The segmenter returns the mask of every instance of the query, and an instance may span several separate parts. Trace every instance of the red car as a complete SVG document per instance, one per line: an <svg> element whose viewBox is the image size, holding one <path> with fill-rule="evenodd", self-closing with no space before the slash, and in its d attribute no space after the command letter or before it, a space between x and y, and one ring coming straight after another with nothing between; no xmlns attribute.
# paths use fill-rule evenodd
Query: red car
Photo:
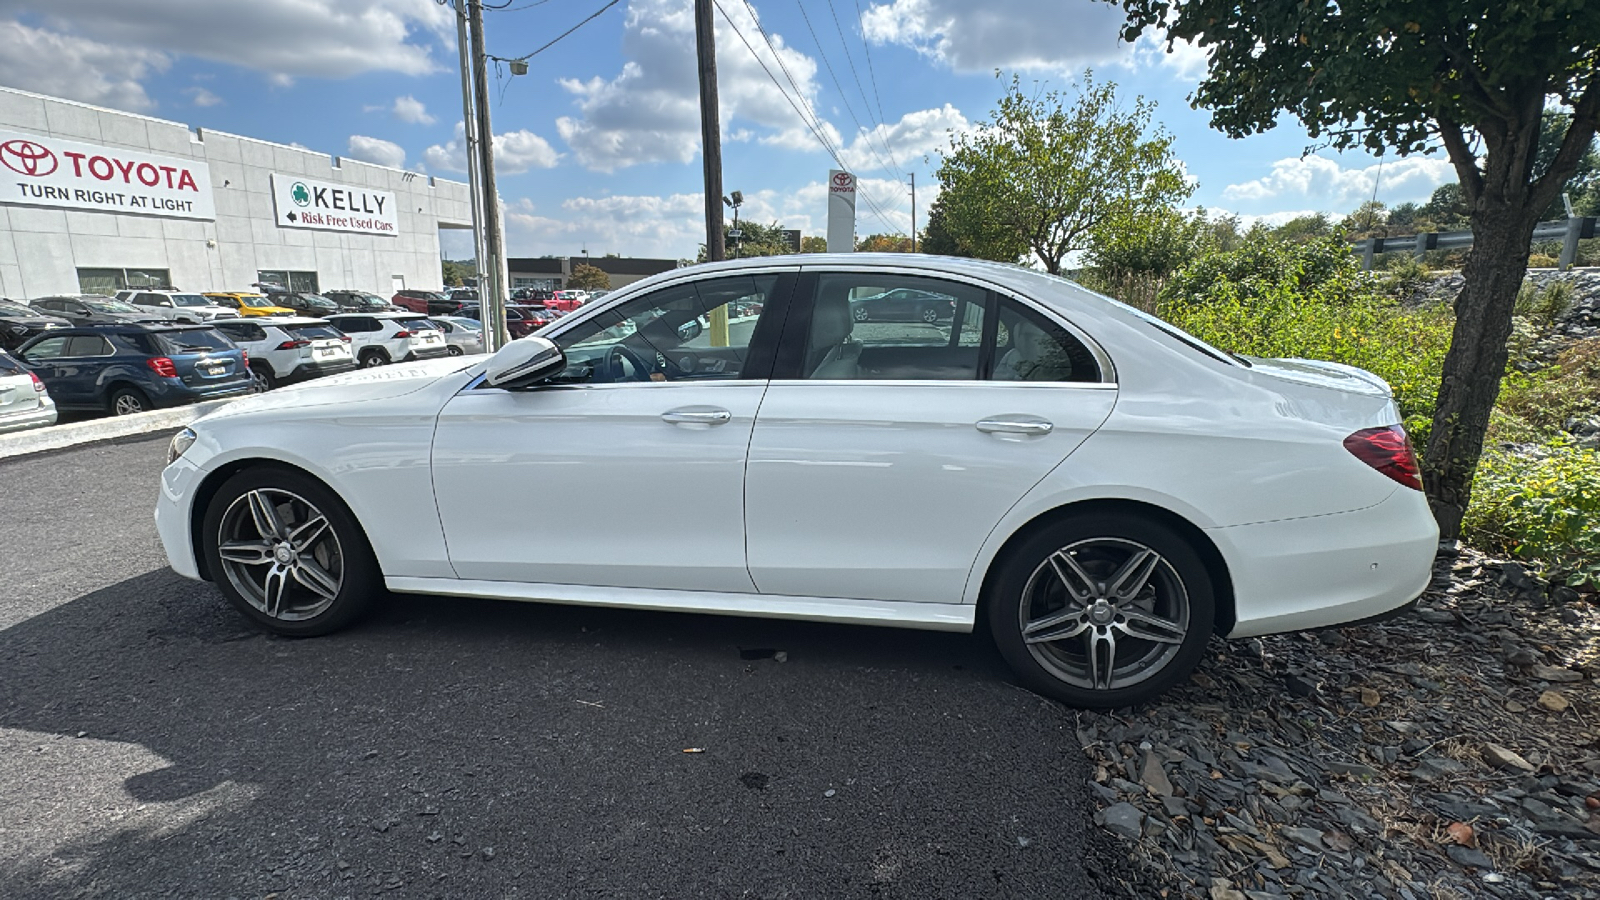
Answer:
<svg viewBox="0 0 1600 900"><path fill-rule="evenodd" d="M514 305L507 305L506 311L507 330L514 339L526 336L550 323L558 317L558 313L545 307Z"/></svg>
<svg viewBox="0 0 1600 900"><path fill-rule="evenodd" d="M429 310L430 301L437 305L446 302L448 298L439 292L407 289L395 293L391 299L392 303L406 310L424 314L437 314Z"/></svg>
<svg viewBox="0 0 1600 900"><path fill-rule="evenodd" d="M545 301L546 307L566 313L576 310L586 302L588 296L587 292L567 290L559 290L554 292L551 298Z"/></svg>

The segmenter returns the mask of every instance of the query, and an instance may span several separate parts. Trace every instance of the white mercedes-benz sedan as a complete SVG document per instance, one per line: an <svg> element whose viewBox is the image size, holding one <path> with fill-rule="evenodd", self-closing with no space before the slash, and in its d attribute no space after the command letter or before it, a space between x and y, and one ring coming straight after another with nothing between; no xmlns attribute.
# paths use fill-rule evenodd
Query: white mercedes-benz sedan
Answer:
<svg viewBox="0 0 1600 900"><path fill-rule="evenodd" d="M384 590L966 631L982 619L1018 677L1029 687L1072 704L1105 708L1146 700L1188 676L1213 633L1236 638L1374 619L1411 605L1429 581L1438 535L1388 386L1369 372L1325 362L1239 358L1066 280L1007 265L927 256L850 254L760 258L679 269L628 286L487 357L460 357L351 373L239 401L200 420L173 439L155 519L175 571L212 582L254 624L284 635L319 635L352 623ZM856 321L852 300L911 291L939 315ZM589 530L553 527L577 514L606 524Z"/></svg>

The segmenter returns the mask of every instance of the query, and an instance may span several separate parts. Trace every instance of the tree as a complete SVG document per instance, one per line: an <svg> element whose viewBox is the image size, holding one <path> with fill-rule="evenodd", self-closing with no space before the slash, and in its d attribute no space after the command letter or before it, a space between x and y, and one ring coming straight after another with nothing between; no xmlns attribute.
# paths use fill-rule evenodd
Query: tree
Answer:
<svg viewBox="0 0 1600 900"><path fill-rule="evenodd" d="M1330 236L1333 232L1333 225L1326 215L1319 212L1296 217L1271 230L1272 235L1277 239L1295 242L1303 242Z"/></svg>
<svg viewBox="0 0 1600 900"><path fill-rule="evenodd" d="M789 254L794 251L783 235L784 229L776 222L766 225L748 221L741 221L739 227L742 236L737 239L728 234L733 228L731 222L724 222L724 237L728 258L741 258ZM706 261L705 247L701 245L697 261L702 262Z"/></svg>
<svg viewBox="0 0 1600 900"><path fill-rule="evenodd" d="M1081 92L1069 108L1061 92L1041 89L1029 96L1015 75L986 127L954 137L937 173L942 189L937 205L944 215L942 225L965 255L1013 262L1030 253L1052 274L1058 274L1066 256L1086 248L1095 230L1134 219L1143 212L1173 206L1193 192L1171 150L1172 136L1149 126L1154 104L1138 96L1129 111L1118 106L1115 83L1097 85L1087 71Z"/></svg>
<svg viewBox="0 0 1600 900"><path fill-rule="evenodd" d="M572 267L570 276L567 280L565 287L575 290L611 290L610 275L598 267L587 264L579 264Z"/></svg>
<svg viewBox="0 0 1600 900"><path fill-rule="evenodd" d="M924 229L919 241L919 249L924 253L935 255L970 257L975 255L964 247L947 225L947 218L941 197L935 200L929 210ZM1020 250L1010 255L1006 261L1015 261L1021 254Z"/></svg>
<svg viewBox="0 0 1600 900"><path fill-rule="evenodd" d="M1422 465L1430 502L1444 538L1457 537L1508 355L1514 301L1526 273L1532 230L1590 148L1600 116L1600 4L1588 0L1348 0L1338 3L1286 3L1281 0L1115 0L1128 16L1124 37L1131 42L1147 28L1163 29L1169 41L1193 41L1208 51L1208 73L1191 100L1212 113L1212 126L1236 138L1272 129L1287 111L1328 146L1413 154L1443 146L1456 172L1475 238L1464 268L1465 283L1455 302L1455 326ZM1566 114L1565 129L1544 172L1534 169L1544 109L1549 102Z"/></svg>
<svg viewBox="0 0 1600 900"><path fill-rule="evenodd" d="M1203 209L1188 217L1176 210L1161 208L1097 231L1092 237L1085 259L1102 279L1120 279L1141 275L1162 280L1193 260L1209 247L1212 227Z"/></svg>
<svg viewBox="0 0 1600 900"><path fill-rule="evenodd" d="M803 236L801 243L801 253L823 253L827 252L827 242L825 237L819 236Z"/></svg>
<svg viewBox="0 0 1600 900"><path fill-rule="evenodd" d="M912 250L910 237L903 235L875 234L858 240L856 250L860 252L867 252L908 253Z"/></svg>
<svg viewBox="0 0 1600 900"><path fill-rule="evenodd" d="M442 282L446 286L461 286L466 279L476 279L476 262L472 260L450 260L446 259L441 261Z"/></svg>

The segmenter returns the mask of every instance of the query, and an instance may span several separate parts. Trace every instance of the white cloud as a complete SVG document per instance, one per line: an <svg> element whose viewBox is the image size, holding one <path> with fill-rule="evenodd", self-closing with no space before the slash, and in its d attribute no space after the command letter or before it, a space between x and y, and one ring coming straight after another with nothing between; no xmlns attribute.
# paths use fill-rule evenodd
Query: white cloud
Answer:
<svg viewBox="0 0 1600 900"><path fill-rule="evenodd" d="M432 73L442 68L433 51L446 46L445 37L454 30L450 11L431 0L73 0L69 16L61 13L61 0L0 0L0 15L39 17L52 30L114 45L121 54L181 53L267 72L284 79L297 76L346 77L372 71L392 71L414 75ZM48 68L60 71L76 68L55 60ZM13 55L0 52L0 58L11 64Z"/></svg>
<svg viewBox="0 0 1600 900"><path fill-rule="evenodd" d="M496 175L519 174L533 168L550 168L556 165L561 155L542 137L529 130L496 133L494 141ZM424 151L423 159L428 168L461 172L466 171L464 125L458 121L453 139L445 144L432 145Z"/></svg>
<svg viewBox="0 0 1600 900"><path fill-rule="evenodd" d="M1416 156L1357 167L1346 167L1333 159L1318 155L1282 159L1274 163L1270 175L1250 181L1228 185L1220 194L1225 201L1271 206L1280 201L1342 214L1371 199L1376 179L1379 200L1388 204L1425 201L1435 188L1457 178L1452 165L1445 159Z"/></svg>
<svg viewBox="0 0 1600 900"><path fill-rule="evenodd" d="M691 0L631 0L624 28L623 54L628 60L616 78L564 79L559 83L576 97L580 115L557 120L558 131L585 167L606 172L648 162L689 163L699 150L699 109ZM766 144L821 149L796 112L743 42L748 41L778 80L790 91L778 59L794 78L804 103L817 100L816 61L787 45L781 35L770 32L778 57L767 47L746 5L736 2L721 5L738 25L739 38L719 12L715 17L722 124L730 140L757 139ZM823 130L836 144L840 135L824 121Z"/></svg>
<svg viewBox="0 0 1600 900"><path fill-rule="evenodd" d="M1174 40L1169 53L1165 35L1147 29L1135 42L1132 55L1125 63L1128 68L1139 69L1158 67L1165 69L1174 79L1197 84L1208 72L1209 52L1197 44L1184 40Z"/></svg>
<svg viewBox="0 0 1600 900"><path fill-rule="evenodd" d="M1120 29L1126 18L1118 5L1092 0L992 0L980 4L964 0L893 0L870 5L863 13L862 28L867 39L878 44L898 44L909 47L960 72L989 72L998 69L1033 71L1070 72L1093 64L1121 59L1128 53L1128 46L1119 42Z"/></svg>
<svg viewBox="0 0 1600 900"><path fill-rule="evenodd" d="M183 93L191 98L192 103L199 107L209 107L219 105L224 102L221 97L202 87L196 86L185 89Z"/></svg>
<svg viewBox="0 0 1600 900"><path fill-rule="evenodd" d="M424 104L410 95L395 98L392 108L392 112L395 118L406 123L427 125L436 122L435 117L428 113Z"/></svg>
<svg viewBox="0 0 1600 900"><path fill-rule="evenodd" d="M952 132L961 133L971 130L973 126L959 110L947 103L943 107L909 112L894 124L881 124L857 136L841 155L846 166L856 173L910 168L913 161L935 151L949 148Z"/></svg>
<svg viewBox="0 0 1600 900"><path fill-rule="evenodd" d="M363 135L351 135L348 141L347 155L353 159L393 168L404 168L406 154L404 148L392 142Z"/></svg>
<svg viewBox="0 0 1600 900"><path fill-rule="evenodd" d="M120 44L110 45L79 37L29 27L18 22L0 22L0 84L89 103L136 111L150 110L154 105L140 82L150 74L167 69L171 61L165 54Z"/></svg>

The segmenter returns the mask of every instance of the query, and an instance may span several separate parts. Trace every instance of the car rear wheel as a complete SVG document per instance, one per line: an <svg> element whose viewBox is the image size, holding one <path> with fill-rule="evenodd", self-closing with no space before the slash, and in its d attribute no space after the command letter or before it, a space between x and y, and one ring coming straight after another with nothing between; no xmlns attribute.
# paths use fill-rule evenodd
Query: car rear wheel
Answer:
<svg viewBox="0 0 1600 900"><path fill-rule="evenodd" d="M381 366L387 364L389 360L381 350L373 349L365 351L361 354L360 363L363 368L369 368Z"/></svg>
<svg viewBox="0 0 1600 900"><path fill-rule="evenodd" d="M453 345L447 345L447 354L451 356L461 356L464 352L459 346L451 344Z"/></svg>
<svg viewBox="0 0 1600 900"><path fill-rule="evenodd" d="M1071 705L1090 708L1111 708L1149 701L1189 675L1203 654L1213 621L1213 587L1205 566L1192 546L1178 533L1153 519L1122 513L1071 517L1048 526L1008 553L987 602L990 630L1002 655L1027 687Z"/></svg>
<svg viewBox="0 0 1600 900"><path fill-rule="evenodd" d="M217 587L244 616L262 629L289 636L313 636L329 633L350 624L366 611L383 587L382 576L366 536L342 501L323 485L305 474L277 467L262 467L241 472L223 484L207 508L202 526L203 552Z"/></svg>
<svg viewBox="0 0 1600 900"><path fill-rule="evenodd" d="M852 317L855 322L865 322L869 320L869 312L865 306L858 305L852 309Z"/></svg>
<svg viewBox="0 0 1600 900"><path fill-rule="evenodd" d="M108 404L111 412L118 416L129 415L144 412L153 408L149 400L144 393L133 387L123 387L116 390L109 399Z"/></svg>
<svg viewBox="0 0 1600 900"><path fill-rule="evenodd" d="M936 308L929 306L922 309L920 315L921 320L925 323L933 324L937 322L939 318L939 313Z"/></svg>

